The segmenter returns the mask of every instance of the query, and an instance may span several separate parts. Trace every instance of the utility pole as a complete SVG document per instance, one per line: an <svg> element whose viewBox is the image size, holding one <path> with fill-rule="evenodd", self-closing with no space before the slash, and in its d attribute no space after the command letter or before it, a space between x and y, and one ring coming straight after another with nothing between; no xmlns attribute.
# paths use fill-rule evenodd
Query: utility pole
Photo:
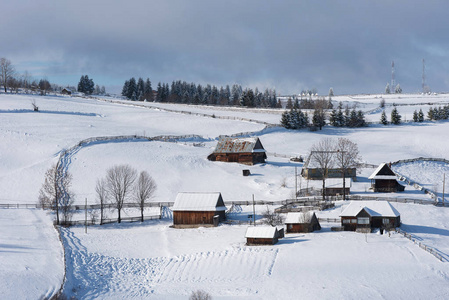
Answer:
<svg viewBox="0 0 449 300"><path fill-rule="evenodd" d="M256 220L255 209L255 205L254 194L252 194L253 202L253 221L255 227L256 225Z"/></svg>
<svg viewBox="0 0 449 300"><path fill-rule="evenodd" d="M295 166L295 199L297 200L298 191L297 186L297 166Z"/></svg>

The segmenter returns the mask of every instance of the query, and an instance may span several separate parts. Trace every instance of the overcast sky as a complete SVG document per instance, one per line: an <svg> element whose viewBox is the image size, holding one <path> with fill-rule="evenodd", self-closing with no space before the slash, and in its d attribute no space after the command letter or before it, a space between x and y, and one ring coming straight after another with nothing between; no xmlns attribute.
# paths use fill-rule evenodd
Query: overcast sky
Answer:
<svg viewBox="0 0 449 300"><path fill-rule="evenodd" d="M303 89L316 88L320 94L326 95L332 86L335 94L380 93L391 80L391 62L395 62L396 83L400 84L404 92L414 93L421 91L422 75L422 58L426 60L426 83L436 92L449 91L449 1L415 0L391 1L369 1L359 0L347 1L325 0L297 1L207 0L164 0L160 1L138 0L80 0L74 1L22 0L16 1L0 0L0 56L10 59L18 72L28 71L36 80L45 77L54 83L76 85L83 74L87 74L96 84L105 85L107 91L120 91L124 81L132 77L149 77L155 88L158 82L170 83L174 80L221 85L238 83L245 87L274 88L281 94L299 93Z"/></svg>

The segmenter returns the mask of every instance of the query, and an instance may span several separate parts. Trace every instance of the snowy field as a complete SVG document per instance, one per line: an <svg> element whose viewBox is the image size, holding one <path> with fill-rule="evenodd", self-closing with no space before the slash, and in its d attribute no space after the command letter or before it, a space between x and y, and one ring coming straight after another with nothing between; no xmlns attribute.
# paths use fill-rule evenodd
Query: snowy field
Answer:
<svg viewBox="0 0 449 300"><path fill-rule="evenodd" d="M140 107L83 98L0 95L0 204L36 203L45 171L58 160L59 153L90 137L126 135L200 135L202 144L198 147L194 139L176 143L149 141L94 143L80 149L70 160L68 169L73 175L73 190L77 204L95 203L95 180L105 176L107 168L119 164L129 164L139 171L147 170L159 185L153 201L173 201L179 191L221 191L225 201L258 199L263 200L283 200L293 196L295 165L300 171L301 163L294 163L283 157L274 157L273 153L289 156L306 156L312 144L325 137L346 137L357 143L365 163L375 164L419 157L435 157L449 159L447 139L443 138L449 131L449 122L425 122L421 124L379 125L355 129L325 127L321 132L291 131L277 127L265 129L264 124L170 112L165 109L228 117L246 118L271 123L279 123L281 112L274 110L253 110L147 103ZM322 224L323 230L310 234L289 235L275 246L259 247L244 247L245 225L224 225L216 228L176 230L169 227L171 219L139 223L90 227L86 235L80 226L62 230L69 261L65 292L81 299L112 299L135 298L173 299L186 298L194 289L204 289L216 299L296 299L299 294L306 299L331 299L352 298L447 299L449 295L448 261L442 262L401 236L369 235L329 231L336 223ZM52 216L38 210L16 209L0 209L0 267L8 272L1 272L0 292L14 298L37 298L53 293L61 285L63 270L62 248L51 222ZM417 236L426 244L437 249L447 261L449 252L449 209L432 206L394 203L401 213L403 229ZM268 153L267 163L250 167L209 161L205 158L214 150L219 135L256 131ZM449 101L448 95L381 95L386 99L387 112L395 102L401 114L410 115L421 107L426 115L429 106L446 105ZM436 186L441 195L443 174L449 170L446 165L417 163L397 166L400 173L430 189ZM367 121L380 120L379 96L337 96L333 101L343 101L367 112ZM374 169L362 169L351 191L356 194L371 195L368 177ZM431 199L422 192L408 187L397 197ZM344 204L339 204L334 210L319 212L319 217L337 217ZM243 213L234 215L234 219L245 219L251 208L243 207ZM302 186L320 186L319 182L300 180ZM250 169L252 176L243 177L241 169ZM33 99L39 107L40 113L32 112ZM258 207L259 216L266 207Z"/></svg>

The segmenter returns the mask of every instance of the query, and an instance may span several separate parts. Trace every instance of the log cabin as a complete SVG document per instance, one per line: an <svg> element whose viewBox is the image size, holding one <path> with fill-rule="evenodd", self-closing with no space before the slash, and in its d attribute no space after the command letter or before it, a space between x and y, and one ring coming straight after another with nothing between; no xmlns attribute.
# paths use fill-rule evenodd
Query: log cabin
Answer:
<svg viewBox="0 0 449 300"><path fill-rule="evenodd" d="M247 241L246 245L273 245L277 243L279 238L280 238L279 233L276 227L268 226L252 226L248 227L246 232L245 237Z"/></svg>
<svg viewBox="0 0 449 300"><path fill-rule="evenodd" d="M317 218L315 213L311 211L308 212L290 212L288 213L284 223L286 224L287 228L287 233L307 233L322 229Z"/></svg>
<svg viewBox="0 0 449 300"><path fill-rule="evenodd" d="M183 228L183 227L218 226L218 223L223 221L227 218L225 214L226 210L221 193L217 192L211 193L201 193L197 192L193 193L182 192L177 194L172 210L173 212L173 223L174 227Z"/></svg>
<svg viewBox="0 0 449 300"><path fill-rule="evenodd" d="M259 163L264 163L267 157L266 152L263 146L258 137L242 138L220 137L216 147L212 154L207 157L211 161L234 162L249 165L253 165Z"/></svg>
<svg viewBox="0 0 449 300"><path fill-rule="evenodd" d="M383 163L378 166L378 168L367 178L371 180L371 189L375 192L399 192L404 191L405 187L398 182L396 175L386 163Z"/></svg>

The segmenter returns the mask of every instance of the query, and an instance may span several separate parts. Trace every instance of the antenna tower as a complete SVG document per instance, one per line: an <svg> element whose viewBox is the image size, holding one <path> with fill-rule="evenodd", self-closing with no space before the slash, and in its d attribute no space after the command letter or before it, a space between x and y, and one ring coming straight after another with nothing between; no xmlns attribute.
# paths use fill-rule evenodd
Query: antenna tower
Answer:
<svg viewBox="0 0 449 300"><path fill-rule="evenodd" d="M391 88L392 93L394 93L396 84L395 83L395 72L394 61L392 61L392 72L391 85L390 90Z"/></svg>
<svg viewBox="0 0 449 300"><path fill-rule="evenodd" d="M422 93L425 93L426 91L426 84L425 67L425 61L423 58L422 62L423 66L422 67Z"/></svg>

